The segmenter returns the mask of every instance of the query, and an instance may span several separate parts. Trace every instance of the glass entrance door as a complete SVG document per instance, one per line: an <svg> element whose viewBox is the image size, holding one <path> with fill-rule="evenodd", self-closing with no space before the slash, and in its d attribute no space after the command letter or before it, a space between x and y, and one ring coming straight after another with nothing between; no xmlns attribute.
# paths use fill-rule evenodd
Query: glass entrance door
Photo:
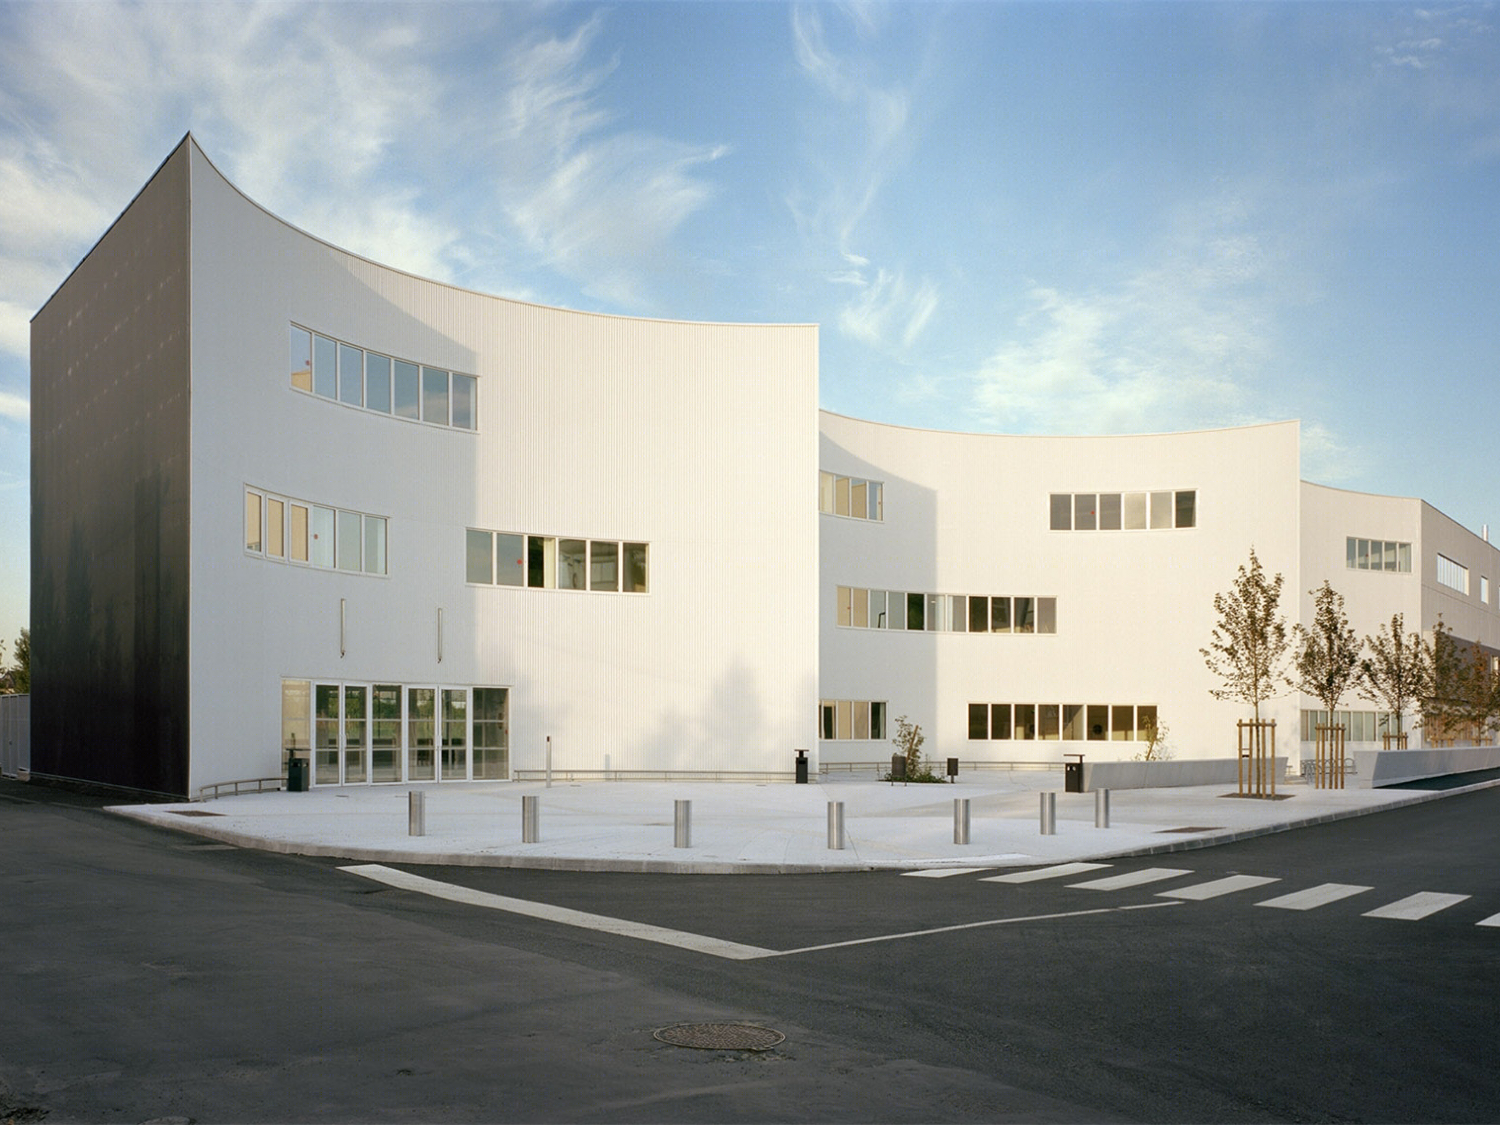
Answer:
<svg viewBox="0 0 1500 1125"><path fill-rule="evenodd" d="M368 688L364 685L344 687L343 696L343 784L364 783L368 778L367 765L368 703Z"/></svg>

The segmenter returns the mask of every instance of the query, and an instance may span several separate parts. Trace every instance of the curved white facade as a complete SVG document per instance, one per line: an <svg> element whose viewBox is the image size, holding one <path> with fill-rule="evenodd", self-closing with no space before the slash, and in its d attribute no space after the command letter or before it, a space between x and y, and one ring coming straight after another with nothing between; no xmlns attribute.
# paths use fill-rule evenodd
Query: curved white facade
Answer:
<svg viewBox="0 0 1500 1125"><path fill-rule="evenodd" d="M312 749L314 785L520 777L551 767L592 776L790 777L799 746L821 764L886 761L898 716L922 725L929 757L993 763L1132 758L1149 719L1167 725L1176 757L1233 756L1241 705L1216 701L1200 651L1215 625L1213 602L1254 548L1268 572L1284 574L1287 618L1311 621L1311 588L1331 579L1362 636L1401 611L1411 630L1444 621L1462 639L1500 648L1497 551L1420 501L1343 492L1300 482L1296 422L1197 433L1112 437L1023 437L922 431L819 413L817 328L656 322L546 308L467 291L379 266L296 230L240 195L187 138L33 321L33 772L173 793L282 772L287 748ZM1288 692L1266 708L1293 758L1308 700Z"/></svg>

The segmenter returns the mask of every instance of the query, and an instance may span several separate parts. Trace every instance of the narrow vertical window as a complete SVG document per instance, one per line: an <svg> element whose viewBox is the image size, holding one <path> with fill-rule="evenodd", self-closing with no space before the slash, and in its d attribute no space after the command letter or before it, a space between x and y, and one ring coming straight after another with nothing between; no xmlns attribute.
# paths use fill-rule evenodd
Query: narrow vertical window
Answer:
<svg viewBox="0 0 1500 1125"><path fill-rule="evenodd" d="M1072 530L1072 494L1050 494L1050 530Z"/></svg>
<svg viewBox="0 0 1500 1125"><path fill-rule="evenodd" d="M476 584L492 584L494 580L494 536L492 532L468 529L466 533L466 582Z"/></svg>
<svg viewBox="0 0 1500 1125"><path fill-rule="evenodd" d="M501 780L509 777L508 760L508 723L507 719L508 691L504 688L488 688L476 687L473 692L473 779Z"/></svg>
<svg viewBox="0 0 1500 1125"><path fill-rule="evenodd" d="M833 740L836 735L836 709L834 701L822 700L819 706L819 724L820 738L827 740Z"/></svg>
<svg viewBox="0 0 1500 1125"><path fill-rule="evenodd" d="M474 377L454 373L452 377L452 412L451 423L454 427L471 430L476 428L476 388L477 382Z"/></svg>
<svg viewBox="0 0 1500 1125"><path fill-rule="evenodd" d="M982 633L989 631L989 598L981 596L970 596L968 600L968 631L972 633Z"/></svg>
<svg viewBox="0 0 1500 1125"><path fill-rule="evenodd" d="M1034 704L1014 704L1013 738L1021 740L1031 740L1036 738L1035 712L1036 708Z"/></svg>
<svg viewBox="0 0 1500 1125"><path fill-rule="evenodd" d="M870 482L870 488L869 499L870 503L869 518L876 521L883 521L883 484L879 482Z"/></svg>
<svg viewBox="0 0 1500 1125"><path fill-rule="evenodd" d="M585 590L587 583L587 542L581 539L559 539L558 544L559 557L558 570L558 589Z"/></svg>
<svg viewBox="0 0 1500 1125"><path fill-rule="evenodd" d="M836 479L835 498L835 514L846 516L850 514L850 478L840 477Z"/></svg>
<svg viewBox="0 0 1500 1125"><path fill-rule="evenodd" d="M624 557L624 592L644 593L648 591L648 572L649 556L648 545L644 543L624 543L623 547Z"/></svg>
<svg viewBox="0 0 1500 1125"><path fill-rule="evenodd" d="M1151 737L1151 732L1155 728L1157 720L1157 707L1153 705L1141 705L1136 708L1136 730L1135 741L1149 741Z"/></svg>
<svg viewBox="0 0 1500 1125"><path fill-rule="evenodd" d="M291 386L301 390L311 392L313 387L312 343L311 333L304 329L291 325L289 340L289 363Z"/></svg>
<svg viewBox="0 0 1500 1125"><path fill-rule="evenodd" d="M310 562L315 566L330 568L334 567L334 530L335 514L333 509L314 505L311 510L311 527Z"/></svg>
<svg viewBox="0 0 1500 1125"><path fill-rule="evenodd" d="M411 419L419 419L421 398L420 373L417 365L399 360L393 362L393 408L396 416Z"/></svg>
<svg viewBox="0 0 1500 1125"><path fill-rule="evenodd" d="M836 713L837 733L836 737L840 740L847 740L851 738L852 726L851 701L839 699L836 703Z"/></svg>
<svg viewBox="0 0 1500 1125"><path fill-rule="evenodd" d="M920 631L924 629L924 598L922 594L908 592L907 597L907 620L906 624L908 630Z"/></svg>
<svg viewBox="0 0 1500 1125"><path fill-rule="evenodd" d="M435 688L408 688L407 711L407 781L435 780Z"/></svg>
<svg viewBox="0 0 1500 1125"><path fill-rule="evenodd" d="M282 558L285 553L285 525L284 518L285 506L282 500L266 496L266 554L271 557Z"/></svg>
<svg viewBox="0 0 1500 1125"><path fill-rule="evenodd" d="M998 740L1008 740L1012 738L1011 704L992 704L990 708L991 731L990 738Z"/></svg>
<svg viewBox="0 0 1500 1125"><path fill-rule="evenodd" d="M1099 494L1099 530L1120 530L1122 526L1122 510L1121 495L1117 493Z"/></svg>
<svg viewBox="0 0 1500 1125"><path fill-rule="evenodd" d="M852 737L857 740L866 740L870 739L869 714L869 701L853 701L851 706L853 722Z"/></svg>
<svg viewBox="0 0 1500 1125"><path fill-rule="evenodd" d="M382 575L387 574L387 520L383 517L364 515L362 521L364 542L363 559L363 573Z"/></svg>
<svg viewBox="0 0 1500 1125"><path fill-rule="evenodd" d="M1104 740L1108 738L1109 715L1107 705L1087 705L1087 741Z"/></svg>
<svg viewBox="0 0 1500 1125"><path fill-rule="evenodd" d="M311 686L308 680L283 680L282 685L281 705L282 749L306 753L310 747L309 731L311 700Z"/></svg>
<svg viewBox="0 0 1500 1125"><path fill-rule="evenodd" d="M338 349L339 377L339 400L350 405L359 406L363 405L363 389L364 375L363 354L362 350L346 344L340 344Z"/></svg>
<svg viewBox="0 0 1500 1125"><path fill-rule="evenodd" d="M619 576L618 543L610 541L592 541L590 545L590 589L598 591L619 591Z"/></svg>
<svg viewBox="0 0 1500 1125"><path fill-rule="evenodd" d="M319 684L315 688L314 756L314 779L317 784L338 785L340 780L339 763L340 688L336 685Z"/></svg>
<svg viewBox="0 0 1500 1125"><path fill-rule="evenodd" d="M337 514L336 555L338 569L349 571L359 571L361 567L361 553L362 539L361 518L359 514L340 510Z"/></svg>
<svg viewBox="0 0 1500 1125"><path fill-rule="evenodd" d="M1138 530L1145 529L1147 525L1147 495L1143 492L1123 493L1123 516L1124 530Z"/></svg>
<svg viewBox="0 0 1500 1125"><path fill-rule="evenodd" d="M514 586L518 587L525 585L526 571L526 550L523 536L519 534L495 533L495 580L498 585Z"/></svg>
<svg viewBox="0 0 1500 1125"><path fill-rule="evenodd" d="M1080 741L1085 739L1085 709L1083 705L1073 704L1063 705L1063 729L1062 736L1063 740Z"/></svg>
<svg viewBox="0 0 1500 1125"><path fill-rule="evenodd" d="M1173 526L1174 518L1173 493L1169 492L1152 492L1150 496L1150 528L1155 529L1169 529Z"/></svg>
<svg viewBox="0 0 1500 1125"><path fill-rule="evenodd" d="M1112 740L1132 740L1134 728L1133 715L1133 706L1126 705L1112 707L1112 727L1111 736Z"/></svg>
<svg viewBox="0 0 1500 1125"><path fill-rule="evenodd" d="M944 610L947 608L946 599L936 594L927 594L925 598L926 602L926 621L925 626L927 631L946 631L946 625L943 619Z"/></svg>
<svg viewBox="0 0 1500 1125"><path fill-rule="evenodd" d="M1096 494L1074 494L1074 506L1073 525L1075 530L1095 530L1097 523L1097 499Z"/></svg>
<svg viewBox="0 0 1500 1125"><path fill-rule="evenodd" d="M987 740L989 736L989 707L985 704L976 704L970 703L968 707L968 739L973 740Z"/></svg>
<svg viewBox="0 0 1500 1125"><path fill-rule="evenodd" d="M391 361L389 357L367 352L365 359L365 395L366 405L369 409L389 414L392 408L391 389Z"/></svg>
<svg viewBox="0 0 1500 1125"><path fill-rule="evenodd" d="M449 425L449 371L427 367L422 367L422 421L444 425Z"/></svg>
<svg viewBox="0 0 1500 1125"><path fill-rule="evenodd" d="M290 506L290 551L289 556L292 561L309 562L309 518L308 507L293 502Z"/></svg>
<svg viewBox="0 0 1500 1125"><path fill-rule="evenodd" d="M869 604L868 591L862 588L852 590L852 623L854 627L863 628L869 628Z"/></svg>
<svg viewBox="0 0 1500 1125"><path fill-rule="evenodd" d="M1176 528L1192 528L1196 526L1196 491L1179 491L1175 493L1176 511Z"/></svg>
<svg viewBox="0 0 1500 1125"><path fill-rule="evenodd" d="M1036 632L1035 599L1028 597L1015 597L1014 602L1014 629L1016 633L1029 634Z"/></svg>
<svg viewBox="0 0 1500 1125"><path fill-rule="evenodd" d="M537 536L533 535L527 537L527 585L533 588L556 588L556 539L552 537Z"/></svg>
<svg viewBox="0 0 1500 1125"><path fill-rule="evenodd" d="M1356 568L1357 548L1357 541L1353 536L1346 538L1346 567L1352 569Z"/></svg>
<svg viewBox="0 0 1500 1125"><path fill-rule="evenodd" d="M1060 705L1054 704L1041 704L1038 708L1038 737L1043 740L1058 740L1060 736Z"/></svg>
<svg viewBox="0 0 1500 1125"><path fill-rule="evenodd" d="M441 776L443 780L463 780L468 778L468 689L458 688L442 690L442 711Z"/></svg>
<svg viewBox="0 0 1500 1125"><path fill-rule="evenodd" d="M345 784L364 783L367 778L366 740L368 731L367 700L368 689L362 685L344 687L343 724L343 779Z"/></svg>
<svg viewBox="0 0 1500 1125"><path fill-rule="evenodd" d="M868 617L869 627L877 629L883 629L887 627L888 618L887 611L887 592L883 590L872 590L868 591L869 599L869 606Z"/></svg>
<svg viewBox="0 0 1500 1125"><path fill-rule="evenodd" d="M245 546L248 551L259 553L263 552L262 519L262 497L257 493L245 491Z"/></svg>
<svg viewBox="0 0 1500 1125"><path fill-rule="evenodd" d="M852 588L839 586L836 589L836 623L840 626L849 628L852 624Z"/></svg>
<svg viewBox="0 0 1500 1125"><path fill-rule="evenodd" d="M400 749L401 745L401 688L397 685L378 685L373 685L371 702L372 718L371 728L372 780L377 783L401 781Z"/></svg>
<svg viewBox="0 0 1500 1125"><path fill-rule="evenodd" d="M834 503L835 474L820 470L819 479L819 512L831 514L835 511Z"/></svg>
<svg viewBox="0 0 1500 1125"><path fill-rule="evenodd" d="M882 701L872 701L870 705L870 737L874 740L884 740L886 736L886 727L885 723L886 703Z"/></svg>
<svg viewBox="0 0 1500 1125"><path fill-rule="evenodd" d="M1404 573L1410 573L1412 568L1411 551L1411 543L1400 543L1398 546L1398 571Z"/></svg>
<svg viewBox="0 0 1500 1125"><path fill-rule="evenodd" d="M967 624L967 597L963 595L952 595L950 599L950 605L949 628L955 632L965 632Z"/></svg>
<svg viewBox="0 0 1500 1125"><path fill-rule="evenodd" d="M860 480L852 480L850 487L850 514L860 518L868 518L868 485L866 481Z"/></svg>
<svg viewBox="0 0 1500 1125"><path fill-rule="evenodd" d="M991 597L991 632L1011 632L1011 599L1007 597Z"/></svg>
<svg viewBox="0 0 1500 1125"><path fill-rule="evenodd" d="M332 399L337 397L338 382L337 377L337 347L334 341L325 337L315 335L313 339L313 388L316 394Z"/></svg>
<svg viewBox="0 0 1500 1125"><path fill-rule="evenodd" d="M905 630L907 623L907 601L905 591L887 591L887 598L888 615L886 628L893 630Z"/></svg>
<svg viewBox="0 0 1500 1125"><path fill-rule="evenodd" d="M1055 634L1057 630L1056 617L1056 597L1051 597L1036 599L1037 612L1036 617L1036 632L1040 634Z"/></svg>

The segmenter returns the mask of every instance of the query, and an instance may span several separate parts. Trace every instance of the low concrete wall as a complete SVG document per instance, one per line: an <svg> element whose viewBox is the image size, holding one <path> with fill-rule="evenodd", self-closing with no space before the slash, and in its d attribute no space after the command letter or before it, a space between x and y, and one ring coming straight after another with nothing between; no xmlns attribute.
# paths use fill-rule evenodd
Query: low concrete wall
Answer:
<svg viewBox="0 0 1500 1125"><path fill-rule="evenodd" d="M1380 787L1427 778L1488 769L1500 768L1500 747L1460 747L1410 750L1372 751L1354 750L1352 754L1356 767L1356 782L1359 787Z"/></svg>
<svg viewBox="0 0 1500 1125"><path fill-rule="evenodd" d="M1160 788L1225 784L1237 784L1239 763L1233 758L1191 760L1090 762L1085 759L1083 779L1085 790L1109 789ZM1283 756L1275 759L1274 767L1278 784L1283 781L1287 759Z"/></svg>

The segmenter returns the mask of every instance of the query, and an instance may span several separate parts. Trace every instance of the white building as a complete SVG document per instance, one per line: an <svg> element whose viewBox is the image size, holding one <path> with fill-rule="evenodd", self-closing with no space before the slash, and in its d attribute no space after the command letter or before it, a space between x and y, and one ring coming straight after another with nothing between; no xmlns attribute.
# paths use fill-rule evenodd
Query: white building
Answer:
<svg viewBox="0 0 1500 1125"><path fill-rule="evenodd" d="M1351 494L1299 482L1296 422L1193 434L1084 438L969 435L910 430L819 413L817 328L649 321L538 307L414 277L337 249L263 211L226 181L187 137L33 320L33 773L189 796L216 782L279 775L288 748L312 749L314 785L507 778L553 767L606 776L790 777L797 747L828 763L885 760L896 715L922 724L935 757L1058 762L1065 751L1128 758L1147 716L1159 716L1183 756L1233 755L1236 705L1214 702L1201 656L1214 621L1212 602L1253 547L1267 568L1287 575L1287 615L1311 617L1305 590L1332 578L1362 634L1400 610L1412 628L1442 618L1462 637L1500 646L1491 578L1500 574L1494 549L1418 501ZM1285 732L1312 703L1288 695L1272 709Z"/></svg>

